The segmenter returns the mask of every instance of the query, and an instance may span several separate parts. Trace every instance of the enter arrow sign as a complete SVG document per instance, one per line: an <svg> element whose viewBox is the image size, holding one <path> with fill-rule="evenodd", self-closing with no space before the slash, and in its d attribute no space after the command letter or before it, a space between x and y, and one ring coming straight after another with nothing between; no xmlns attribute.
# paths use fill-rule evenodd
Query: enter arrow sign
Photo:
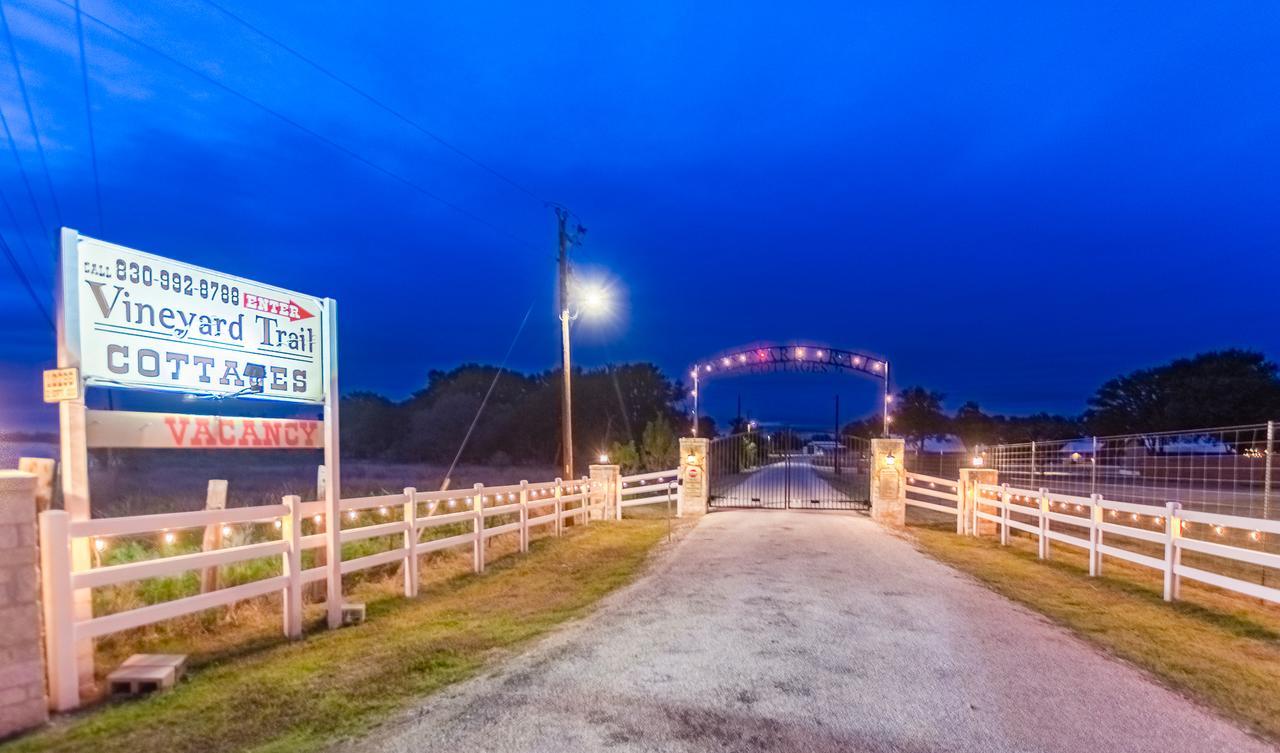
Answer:
<svg viewBox="0 0 1280 753"><path fill-rule="evenodd" d="M314 317L313 313L305 309L302 305L291 299L287 302L247 293L242 298L242 307L285 317L293 322Z"/></svg>

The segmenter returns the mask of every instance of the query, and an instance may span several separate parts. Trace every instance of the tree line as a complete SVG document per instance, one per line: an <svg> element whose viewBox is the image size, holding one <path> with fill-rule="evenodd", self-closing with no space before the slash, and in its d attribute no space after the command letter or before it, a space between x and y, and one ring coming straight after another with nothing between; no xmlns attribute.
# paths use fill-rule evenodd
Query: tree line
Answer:
<svg viewBox="0 0 1280 753"><path fill-rule="evenodd" d="M967 446L1074 438L1084 436L1184 430L1256 424L1280 418L1280 368L1260 352L1232 349L1199 354L1113 378L1098 388L1088 400L1087 409L1076 417L1043 413L1026 416L1005 416L985 413L975 401L965 402L953 414L943 410L945 395L919 386L908 387L894 395L892 432L921 447L929 439L957 436ZM879 436L882 422L878 414L844 426L841 433L859 436Z"/></svg>
<svg viewBox="0 0 1280 753"><path fill-rule="evenodd" d="M399 403L372 392L355 392L343 397L341 430L344 454L353 458L448 464L462 447L461 462L495 465L518 464L558 465L561 460L560 424L562 372L558 370L526 375L480 364L466 364L448 371L429 371L426 387ZM675 466L679 444L674 427L681 425L685 386L666 377L655 364L637 363L576 370L572 374L574 452L579 472L604 452L629 471L666 469ZM714 425L707 420L701 429L714 433ZM474 421L475 425L467 442L461 445Z"/></svg>
<svg viewBox="0 0 1280 753"><path fill-rule="evenodd" d="M1075 416L1041 413L1025 416L990 414L970 400L951 413L943 408L944 394L916 385L895 394L891 432L921 446L927 438L956 435L966 446L1250 424L1280 417L1280 368L1258 351L1227 350L1201 354L1113 378L1094 391L1084 412ZM356 392L343 397L341 426L344 454L354 458L446 464L453 459L474 420L476 425L459 458L466 463L559 465L561 371L526 374L499 370L491 365L467 364L448 371L429 371L426 386L405 400L396 402L371 392ZM673 468L677 461L679 433L686 419L687 388L650 363L633 363L574 371L574 450L580 472L603 452L629 472ZM843 426L842 434L872 437L882 433L879 413ZM701 417L699 436L716 437L716 426L709 417ZM730 424L729 432L744 428Z"/></svg>

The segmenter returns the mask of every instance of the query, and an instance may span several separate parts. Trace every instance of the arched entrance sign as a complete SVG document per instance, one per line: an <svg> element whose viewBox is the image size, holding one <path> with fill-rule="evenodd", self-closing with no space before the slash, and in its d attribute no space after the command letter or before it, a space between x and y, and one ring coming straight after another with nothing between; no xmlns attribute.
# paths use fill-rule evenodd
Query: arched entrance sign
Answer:
<svg viewBox="0 0 1280 753"><path fill-rule="evenodd" d="M890 392L890 362L882 357L859 352L805 343L790 344L768 344L739 348L702 361L693 365L690 372L693 382L693 435L697 436L699 413L699 402L702 385L711 378L746 373L768 373L785 371L819 373L838 371L856 372L881 380L883 393L882 408L884 435L888 436Z"/></svg>

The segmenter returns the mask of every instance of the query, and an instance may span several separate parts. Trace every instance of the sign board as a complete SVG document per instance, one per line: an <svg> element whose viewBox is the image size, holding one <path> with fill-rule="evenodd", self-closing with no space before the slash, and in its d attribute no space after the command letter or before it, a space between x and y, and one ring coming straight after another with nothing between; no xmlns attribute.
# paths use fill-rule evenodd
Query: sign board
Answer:
<svg viewBox="0 0 1280 753"><path fill-rule="evenodd" d="M69 368L45 370L43 374L43 399L45 403L56 403L71 400L77 400L80 396L79 370L73 367Z"/></svg>
<svg viewBox="0 0 1280 753"><path fill-rule="evenodd" d="M88 448L208 449L319 449L324 447L323 421L118 411L88 410L86 425Z"/></svg>
<svg viewBox="0 0 1280 753"><path fill-rule="evenodd" d="M66 346L88 384L319 403L324 401L327 384L325 300L82 236L65 231L62 252L64 289L62 305Z"/></svg>

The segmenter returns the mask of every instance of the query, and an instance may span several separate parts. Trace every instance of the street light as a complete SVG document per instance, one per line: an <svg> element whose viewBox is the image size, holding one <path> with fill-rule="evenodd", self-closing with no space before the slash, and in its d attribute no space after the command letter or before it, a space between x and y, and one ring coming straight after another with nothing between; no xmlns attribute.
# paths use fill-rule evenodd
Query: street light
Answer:
<svg viewBox="0 0 1280 753"><path fill-rule="evenodd" d="M563 298L560 316L561 325L563 386L562 397L562 431L564 470L564 478L569 479L574 478L572 427L571 356L570 331L570 323L575 320L584 312L592 314L600 313L607 309L608 293L604 287L599 285L579 286L568 292L566 284L566 292L571 293Z"/></svg>

